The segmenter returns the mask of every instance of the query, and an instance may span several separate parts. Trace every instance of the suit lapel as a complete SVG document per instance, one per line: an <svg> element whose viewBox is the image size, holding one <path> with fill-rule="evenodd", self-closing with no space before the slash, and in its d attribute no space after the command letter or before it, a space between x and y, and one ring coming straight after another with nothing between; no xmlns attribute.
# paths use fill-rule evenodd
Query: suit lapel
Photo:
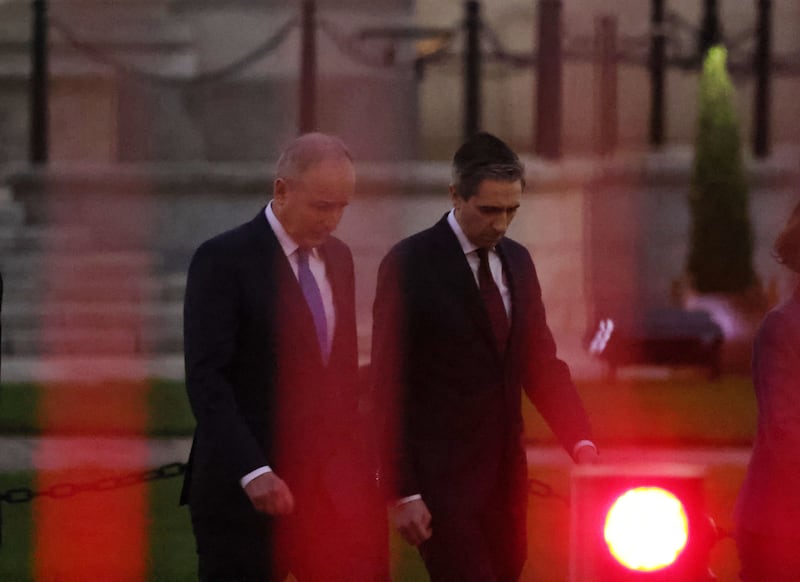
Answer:
<svg viewBox="0 0 800 582"><path fill-rule="evenodd" d="M499 253L503 262L511 294L512 315L510 335L506 353L520 355L519 350L525 343L525 339L531 332L533 325L531 321L532 313L532 307L535 303L535 292L536 286L529 256L525 250L509 243L504 238L498 245Z"/></svg>
<svg viewBox="0 0 800 582"><path fill-rule="evenodd" d="M256 229L256 234L267 258L262 268L264 276L269 280L276 280L276 303L275 308L279 319L287 323L281 331L281 335L285 338L294 336L294 344L298 343L314 354L321 364L322 357L317 338L312 315L293 270L274 232L262 212L253 222Z"/></svg>
<svg viewBox="0 0 800 582"><path fill-rule="evenodd" d="M434 249L438 254L435 266L441 274L442 280L446 282L449 291L448 296L454 298L462 298L464 310L473 321L479 332L499 356L496 343L487 311L482 299L473 273L457 237L448 223L445 217L434 226L436 244Z"/></svg>
<svg viewBox="0 0 800 582"><path fill-rule="evenodd" d="M339 330L343 329L342 320L346 312L345 307L342 301L345 296L346 281L345 280L346 274L343 269L337 268L338 264L330 245L326 241L319 249L321 257L325 264L327 277L330 284L333 301L333 307L336 315L335 319L334 330L329 330L330 338L330 352L329 359L333 359L333 355L338 342Z"/></svg>
<svg viewBox="0 0 800 582"><path fill-rule="evenodd" d="M520 337L520 328L524 319L524 314L526 307L526 302L522 297L522 287L519 280L521 269L515 255L511 251L507 243L505 237L497 244L496 249L503 265L503 271L509 288L511 308L510 311L510 330L508 342L507 351L511 351L512 346L516 339Z"/></svg>

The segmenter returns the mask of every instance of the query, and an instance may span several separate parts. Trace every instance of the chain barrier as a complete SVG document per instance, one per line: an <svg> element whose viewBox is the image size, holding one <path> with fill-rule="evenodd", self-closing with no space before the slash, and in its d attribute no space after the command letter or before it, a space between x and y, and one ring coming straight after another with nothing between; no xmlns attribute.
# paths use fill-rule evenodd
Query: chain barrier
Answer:
<svg viewBox="0 0 800 582"><path fill-rule="evenodd" d="M528 483L529 487L528 490L530 494L539 497L548 499L554 499L564 503L566 507L570 507L570 499L566 496L556 493L550 485L543 481L533 478L529 478Z"/></svg>
<svg viewBox="0 0 800 582"><path fill-rule="evenodd" d="M111 68L119 75L160 85L173 86L194 86L222 81L242 72L280 47L292 31L299 26L299 16L292 17L272 36L248 53L232 62L217 69L185 77L157 73L122 61L112 56L94 43L84 40L68 25L56 17L50 16L50 24L64 39L71 46L95 62ZM439 47L427 54L397 61L392 45L391 57L370 54L363 49L364 40L357 34L340 32L329 20L322 18L317 21L319 29L334 43L339 52L354 62L372 68L403 70L404 69L418 69L428 64L441 62L455 56L451 51L454 38L458 36L458 29L452 34L442 36L443 41Z"/></svg>
<svg viewBox="0 0 800 582"><path fill-rule="evenodd" d="M649 68L651 56L651 39L658 34L666 40L666 65L685 71L699 70L702 63L697 52L696 39L700 29L676 13L668 10L661 28L652 28L634 35L618 36L617 43L616 61L620 64ZM728 66L732 75L743 77L753 74L752 55L748 51L755 40L757 30L751 27L742 30L728 37L725 43L729 53ZM498 33L484 21L481 32L489 48L487 56L492 60L520 69L537 67L538 52L513 52L506 49ZM565 35L562 51L565 59L578 62L591 63L597 59L594 35ZM791 54L774 55L772 59L772 70L776 75L795 76L800 75L800 51Z"/></svg>
<svg viewBox="0 0 800 582"><path fill-rule="evenodd" d="M9 489L0 494L0 502L14 504L30 502L37 497L46 497L57 499L72 497L85 492L100 492L123 488L152 481L177 477L184 474L186 467L185 463L175 462L160 467L142 472L134 472L112 477L107 477L82 483L66 482L55 484L45 489L37 491L26 487L21 487Z"/></svg>
<svg viewBox="0 0 800 582"><path fill-rule="evenodd" d="M328 19L320 18L317 22L320 30L332 41L338 50L352 61L367 67L385 69L404 69L417 68L422 64L441 60L448 55L454 39L458 33L442 36L443 44L435 50L421 57L417 56L404 60L397 60L392 52L392 58L388 59L384 56L378 56L365 52L361 45L365 42L358 34L346 33L339 30Z"/></svg>
<svg viewBox="0 0 800 582"><path fill-rule="evenodd" d="M54 17L50 17L50 22L54 29L60 33L69 44L95 61L112 68L117 74L161 85L172 86L195 86L219 82L239 74L259 61L279 47L298 24L300 19L296 16L291 18L272 36L263 42L250 52L232 62L217 69L185 77L162 74L140 68L129 63L125 63L111 56L105 51L99 48L95 44L80 39L69 26Z"/></svg>
<svg viewBox="0 0 800 582"><path fill-rule="evenodd" d="M514 54L506 50L500 38L500 35L485 22L481 28L481 36L485 38L491 48L490 56L494 60L508 64L514 67L523 68L529 68L535 66L537 62L537 54L534 52L527 54Z"/></svg>
<svg viewBox="0 0 800 582"><path fill-rule="evenodd" d="M12 505L32 502L36 497L43 497L53 499L65 499L89 492L97 493L120 489L153 481L174 478L183 475L186 470L186 463L174 462L150 470L128 473L112 477L106 477L82 483L68 482L57 483L45 489L37 490L26 487L20 487L12 488L0 493L0 546L2 546L2 504L7 503Z"/></svg>
<svg viewBox="0 0 800 582"><path fill-rule="evenodd" d="M223 81L239 74L279 48L299 23L299 16L291 17L278 31L250 52L232 62L217 69L185 77L156 73L119 60L93 43L83 40L66 24L51 15L50 22L69 44L93 60L113 69L117 74L156 84L177 87L195 86ZM666 39L666 65L683 70L697 70L701 64L695 44L699 28L674 11L667 11L663 25L659 29L651 28L637 35L619 37L616 58L618 63L634 66L648 67L651 58L650 47L652 36L659 35ZM463 32L461 26L452 26L450 34L441 36L441 45L429 53L398 60L392 43L382 55L368 52L364 46L367 41L357 33L347 33L340 30L328 19L317 18L318 29L331 40L339 52L353 62L372 69L415 70L420 75L426 65L452 63L459 57L452 50L454 42ZM499 34L484 21L481 27L481 36L486 43L488 60L519 69L530 69L537 66L538 52L513 52L506 49ZM745 54L754 39L755 29L749 28L730 37L726 43L729 49L729 68L732 74L744 76L752 72L751 55ZM573 61L591 63L597 58L594 35L568 36L564 38L563 53L565 58ZM800 75L797 54L774 56L772 68L777 75Z"/></svg>

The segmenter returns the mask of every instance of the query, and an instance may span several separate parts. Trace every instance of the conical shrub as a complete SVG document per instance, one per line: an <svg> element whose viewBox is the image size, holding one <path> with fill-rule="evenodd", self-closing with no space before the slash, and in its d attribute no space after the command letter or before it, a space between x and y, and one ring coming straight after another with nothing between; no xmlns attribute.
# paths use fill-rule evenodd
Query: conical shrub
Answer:
<svg viewBox="0 0 800 582"><path fill-rule="evenodd" d="M691 214L691 241L687 267L692 286L700 293L737 293L751 288L757 281L753 266L753 238L748 206L748 186L743 165L739 127L734 105L734 91L726 66L727 53L724 47L717 45L709 50L705 59L699 90L698 119L693 170L689 198Z"/></svg>

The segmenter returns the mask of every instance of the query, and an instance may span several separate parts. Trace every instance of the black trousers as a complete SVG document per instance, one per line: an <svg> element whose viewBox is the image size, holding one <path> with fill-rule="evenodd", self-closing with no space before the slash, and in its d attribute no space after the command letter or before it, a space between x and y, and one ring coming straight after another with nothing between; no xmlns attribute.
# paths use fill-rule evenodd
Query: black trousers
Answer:
<svg viewBox="0 0 800 582"><path fill-rule="evenodd" d="M524 499L513 503L505 496L490 499L483 507L455 506L446 505L430 508L432 516L432 536L419 548L432 582L517 582L524 566L527 549L526 520L527 505Z"/></svg>
<svg viewBox="0 0 800 582"><path fill-rule="evenodd" d="M245 518L232 519L220 516L191 516L197 545L199 578L202 582L282 582L290 572L301 582L386 582L390 581L388 553L388 526L384 512L380 522L353 524L326 504L305 504L298 498L295 512L290 516L268 517L253 511Z"/></svg>

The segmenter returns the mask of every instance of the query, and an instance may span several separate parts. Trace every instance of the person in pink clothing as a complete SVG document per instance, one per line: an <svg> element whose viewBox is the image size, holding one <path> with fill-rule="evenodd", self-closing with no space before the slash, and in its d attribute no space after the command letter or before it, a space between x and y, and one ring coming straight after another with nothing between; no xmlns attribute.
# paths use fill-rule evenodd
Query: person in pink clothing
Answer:
<svg viewBox="0 0 800 582"><path fill-rule="evenodd" d="M776 582L800 580L800 469L800 284L790 298L769 312L760 326L754 342L752 374L758 405L758 430L752 455L737 503L736 513L737 529L736 536L741 566L740 576L744 582ZM800 203L794 209L786 226L777 238L774 247L774 255L779 262L796 273L800 273Z"/></svg>

